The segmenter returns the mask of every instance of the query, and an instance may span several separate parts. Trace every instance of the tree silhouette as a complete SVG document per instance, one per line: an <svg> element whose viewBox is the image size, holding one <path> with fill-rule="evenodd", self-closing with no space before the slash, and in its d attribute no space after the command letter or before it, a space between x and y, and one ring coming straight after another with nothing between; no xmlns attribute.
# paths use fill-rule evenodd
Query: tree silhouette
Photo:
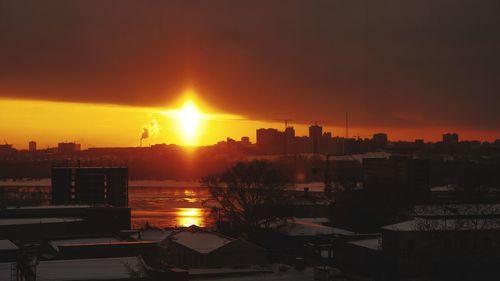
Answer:
<svg viewBox="0 0 500 281"><path fill-rule="evenodd" d="M220 175L207 177L203 179L204 185L209 188L212 201L212 213L220 221L228 221L234 230L246 231L250 228L255 227L261 222L271 220L279 216L281 207L285 205L288 201L288 197L285 191L288 185L283 172L274 165L265 161L256 160L248 162L239 162Z"/></svg>

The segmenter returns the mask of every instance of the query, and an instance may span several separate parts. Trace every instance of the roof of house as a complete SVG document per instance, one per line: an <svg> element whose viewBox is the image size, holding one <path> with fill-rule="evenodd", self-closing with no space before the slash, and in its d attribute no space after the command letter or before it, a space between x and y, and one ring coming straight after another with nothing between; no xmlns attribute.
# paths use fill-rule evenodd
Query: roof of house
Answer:
<svg viewBox="0 0 500 281"><path fill-rule="evenodd" d="M114 237L94 237L92 238L81 238L75 239L53 240L48 243L56 250L59 250L59 246L77 245L96 244L106 244L119 242L119 240Z"/></svg>
<svg viewBox="0 0 500 281"><path fill-rule="evenodd" d="M19 209L23 210L42 209L71 209L88 208L93 207L90 205L42 205L38 206L29 206L11 207L7 207L7 209Z"/></svg>
<svg viewBox="0 0 500 281"><path fill-rule="evenodd" d="M365 239L350 241L348 243L353 245L378 251L379 250L381 250L381 246L380 239L378 238L367 238L369 239Z"/></svg>
<svg viewBox="0 0 500 281"><path fill-rule="evenodd" d="M189 227L172 233L169 237L170 240L200 253L208 253L213 251L227 244L231 243L234 239L225 236L221 234L209 231L193 225Z"/></svg>
<svg viewBox="0 0 500 281"><path fill-rule="evenodd" d="M44 261L40 261L37 267L37 280L44 281L62 281L93 280L120 280L130 278L132 271L140 272L143 265L141 259L137 257L119 257L115 258L81 259Z"/></svg>
<svg viewBox="0 0 500 281"><path fill-rule="evenodd" d="M143 230L139 232L140 234L140 240L143 241L151 241L158 242L162 241L168 237L172 232L171 230L167 230L161 229L152 228L152 229ZM137 234L137 238L139 239L139 237Z"/></svg>
<svg viewBox="0 0 500 281"><path fill-rule="evenodd" d="M456 185L448 184L449 185L440 186L436 186L431 188L431 192L448 192L455 191L456 189Z"/></svg>
<svg viewBox="0 0 500 281"><path fill-rule="evenodd" d="M84 219L80 218L72 217L68 217L60 218L62 217L57 217L47 218L41 217L39 218L4 218L0 219L0 226L11 225L19 225L36 224L57 223L62 223L73 222L84 221Z"/></svg>
<svg viewBox="0 0 500 281"><path fill-rule="evenodd" d="M306 236L329 235L353 235L354 233L347 230L342 229L323 225L311 219L290 218L283 222L275 222L270 224L270 227L285 235L292 236Z"/></svg>
<svg viewBox="0 0 500 281"><path fill-rule="evenodd" d="M457 231L480 230L496 230L500 229L500 219L423 219L417 218L417 219L406 221L391 225L383 226L382 229L393 231L410 232L439 231Z"/></svg>
<svg viewBox="0 0 500 281"><path fill-rule="evenodd" d="M14 243L9 240L0 240L0 251L5 250L17 250L19 249Z"/></svg>
<svg viewBox="0 0 500 281"><path fill-rule="evenodd" d="M491 216L500 215L500 204L447 204L445 205L418 205L413 208L413 215L420 217L445 216L449 217L454 216Z"/></svg>

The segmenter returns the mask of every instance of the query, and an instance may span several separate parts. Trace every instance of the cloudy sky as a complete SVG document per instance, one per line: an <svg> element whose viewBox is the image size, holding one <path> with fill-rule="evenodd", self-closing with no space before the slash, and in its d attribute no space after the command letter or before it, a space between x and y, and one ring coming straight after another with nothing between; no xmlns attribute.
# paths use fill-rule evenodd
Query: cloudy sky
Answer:
<svg viewBox="0 0 500 281"><path fill-rule="evenodd" d="M348 1L187 1L120 1L0 1L0 98L159 107L172 102L187 88L195 89L203 101L220 111L244 116L258 120L288 118L306 124L312 120L320 120L333 125L342 125L347 110L358 127L394 128L422 130L428 128L500 132L500 2L486 0Z"/></svg>

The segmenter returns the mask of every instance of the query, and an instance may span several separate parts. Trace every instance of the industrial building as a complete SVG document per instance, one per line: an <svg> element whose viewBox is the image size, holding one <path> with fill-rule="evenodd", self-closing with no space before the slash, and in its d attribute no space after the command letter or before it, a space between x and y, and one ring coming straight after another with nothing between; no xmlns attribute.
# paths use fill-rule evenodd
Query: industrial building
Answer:
<svg viewBox="0 0 500 281"><path fill-rule="evenodd" d="M128 168L122 167L54 167L52 170L52 205L67 204L84 204L99 205L106 204L119 207L124 207L128 205Z"/></svg>
<svg viewBox="0 0 500 281"><path fill-rule="evenodd" d="M388 158L365 158L362 163L363 171L363 178L364 188L368 190L377 190L383 188L404 191L410 203L424 203L430 201L430 163L428 159L415 159L407 157L394 157Z"/></svg>
<svg viewBox="0 0 500 281"><path fill-rule="evenodd" d="M97 206L81 205L59 205L57 206L10 207L8 207L0 210L0 239L10 239L31 241L36 240L42 240L49 237L59 237L75 235L104 234L112 234L122 230L130 229L131 221L131 210L127 207Z"/></svg>

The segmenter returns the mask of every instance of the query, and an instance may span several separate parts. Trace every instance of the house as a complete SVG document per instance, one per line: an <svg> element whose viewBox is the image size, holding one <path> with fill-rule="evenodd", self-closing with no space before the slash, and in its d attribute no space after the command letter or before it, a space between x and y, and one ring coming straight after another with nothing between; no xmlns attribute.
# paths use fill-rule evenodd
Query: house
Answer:
<svg viewBox="0 0 500 281"><path fill-rule="evenodd" d="M241 266L250 265L264 265L268 263L267 254L266 250L258 246L243 239L236 239L192 225L186 228L174 231L164 240L159 244L165 251L165 257L170 264L182 267L228 267L237 265Z"/></svg>
<svg viewBox="0 0 500 281"><path fill-rule="evenodd" d="M391 280L398 280L404 278L434 278L438 280L458 279L463 280L494 280L500 277L498 270L500 263L500 222L498 205L492 204L477 204L473 205L454 204L438 206L434 205L416 206L412 213L413 219L382 227L379 236L359 235L343 239L335 244L335 263L344 271L350 271L376 278ZM361 262L364 267L358 267Z"/></svg>
<svg viewBox="0 0 500 281"><path fill-rule="evenodd" d="M325 263L331 261L334 255L333 245L335 240L341 237L354 235L354 233L346 230L330 226L324 225L330 221L326 218L284 218L270 222L263 223L257 233L257 238L266 248L270 249L273 255L278 258L285 256L294 257L307 257L310 262L314 263L318 262Z"/></svg>
<svg viewBox="0 0 500 281"><path fill-rule="evenodd" d="M399 275L433 274L437 272L457 272L462 269L470 273L475 272L487 273L491 271L496 271L500 263L500 219L469 218L457 219L450 218L434 219L417 218L399 223L382 227L382 248L386 266Z"/></svg>

